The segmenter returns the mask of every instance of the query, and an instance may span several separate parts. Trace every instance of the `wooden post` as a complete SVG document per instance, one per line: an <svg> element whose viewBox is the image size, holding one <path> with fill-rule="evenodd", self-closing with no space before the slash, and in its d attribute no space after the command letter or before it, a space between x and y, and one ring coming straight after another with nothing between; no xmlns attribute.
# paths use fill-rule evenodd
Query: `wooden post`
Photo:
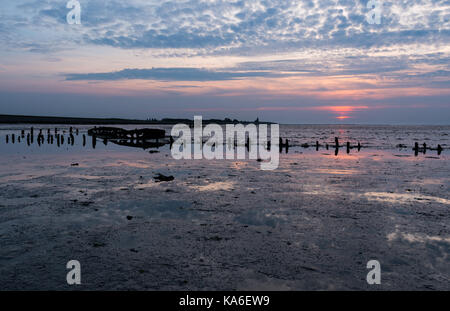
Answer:
<svg viewBox="0 0 450 311"><path fill-rule="evenodd" d="M338 148L339 148L339 141L338 137L335 137L335 147Z"/></svg>
<svg viewBox="0 0 450 311"><path fill-rule="evenodd" d="M350 142L347 142L347 153L350 153Z"/></svg>
<svg viewBox="0 0 450 311"><path fill-rule="evenodd" d="M15 142L15 134L12 134L11 136L11 140L14 145Z"/></svg>
<svg viewBox="0 0 450 311"><path fill-rule="evenodd" d="M9 135L6 135L6 142L8 145L9 139Z"/></svg>
<svg viewBox="0 0 450 311"><path fill-rule="evenodd" d="M320 150L319 149L319 143L320 142L316 141L316 151Z"/></svg>

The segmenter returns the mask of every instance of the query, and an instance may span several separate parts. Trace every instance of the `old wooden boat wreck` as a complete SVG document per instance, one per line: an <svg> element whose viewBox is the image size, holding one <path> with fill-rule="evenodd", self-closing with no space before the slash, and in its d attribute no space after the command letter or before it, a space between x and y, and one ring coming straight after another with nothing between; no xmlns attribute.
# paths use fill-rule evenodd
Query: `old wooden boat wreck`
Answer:
<svg viewBox="0 0 450 311"><path fill-rule="evenodd" d="M88 135L105 140L110 141L115 144L124 146L147 149L152 148L158 148L163 146L171 142L170 137L166 137L165 130L159 129L154 129L146 128L142 129L128 130L120 128L112 127L95 127L95 128L88 130Z"/></svg>

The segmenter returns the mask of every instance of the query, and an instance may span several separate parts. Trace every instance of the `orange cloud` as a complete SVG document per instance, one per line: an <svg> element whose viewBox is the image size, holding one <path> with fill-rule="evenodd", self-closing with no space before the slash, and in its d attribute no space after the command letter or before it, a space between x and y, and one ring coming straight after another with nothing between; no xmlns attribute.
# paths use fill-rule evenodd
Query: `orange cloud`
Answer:
<svg viewBox="0 0 450 311"><path fill-rule="evenodd" d="M347 113L356 111L361 110L369 109L369 107L367 106L319 106L321 107L316 107L312 109L314 110L329 111L333 112L342 113Z"/></svg>
<svg viewBox="0 0 450 311"><path fill-rule="evenodd" d="M336 119L342 120L352 118L349 116L340 116L336 117Z"/></svg>
<svg viewBox="0 0 450 311"><path fill-rule="evenodd" d="M323 111L327 111L337 113L350 113L356 111L364 110L366 109L370 109L370 107L368 106L316 106L312 107L261 107L256 110L263 111L303 111L308 110Z"/></svg>

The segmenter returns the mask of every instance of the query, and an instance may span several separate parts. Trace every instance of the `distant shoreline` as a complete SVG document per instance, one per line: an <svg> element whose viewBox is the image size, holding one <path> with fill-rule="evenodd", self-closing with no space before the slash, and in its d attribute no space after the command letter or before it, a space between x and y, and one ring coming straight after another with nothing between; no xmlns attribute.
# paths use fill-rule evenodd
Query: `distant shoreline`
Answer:
<svg viewBox="0 0 450 311"><path fill-rule="evenodd" d="M93 118L71 117L41 116L12 115L0 114L0 124L45 124L49 125L53 124L72 125L128 125L132 124L137 125L169 125L181 123L191 125L195 122L191 119L175 118L164 118L160 120L153 119L149 120L145 120L118 118ZM450 126L450 124L407 124L403 123L397 124L383 124L371 123L367 124L353 123L284 123L281 125L290 126L288 125L323 126L390 126L434 126L438 127L443 126ZM224 119L206 119L202 120L202 124L209 124L213 123L222 125L225 124L242 123L240 124L258 123L255 121L248 121L232 120L228 118ZM259 121L260 124L275 124L275 122Z"/></svg>
<svg viewBox="0 0 450 311"><path fill-rule="evenodd" d="M159 120L154 119L148 120L129 119L117 118L91 118L69 117L39 116L8 115L4 115L0 114L0 124L59 124L82 125L128 125L126 124L147 125L176 124L180 123L193 125L194 121L189 119L166 118ZM207 120L203 120L203 124L214 123L219 124L240 123L244 124L255 123L250 121L245 121L226 119L222 120L218 119L209 119ZM270 124L273 122L258 122L262 124Z"/></svg>

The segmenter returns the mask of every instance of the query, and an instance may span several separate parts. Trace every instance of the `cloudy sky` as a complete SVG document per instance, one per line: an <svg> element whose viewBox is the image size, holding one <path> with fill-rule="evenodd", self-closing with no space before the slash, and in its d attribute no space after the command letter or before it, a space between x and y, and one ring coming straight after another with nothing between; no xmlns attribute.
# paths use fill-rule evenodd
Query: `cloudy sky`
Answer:
<svg viewBox="0 0 450 311"><path fill-rule="evenodd" d="M450 0L418 0L381 1L381 24L369 23L366 16L372 14L366 0L153 0L79 0L81 7L81 25L67 23L67 0L16 0L0 2L0 114L147 118L204 116L222 118L227 117L250 120L261 119L286 123L339 123L450 124Z"/></svg>

